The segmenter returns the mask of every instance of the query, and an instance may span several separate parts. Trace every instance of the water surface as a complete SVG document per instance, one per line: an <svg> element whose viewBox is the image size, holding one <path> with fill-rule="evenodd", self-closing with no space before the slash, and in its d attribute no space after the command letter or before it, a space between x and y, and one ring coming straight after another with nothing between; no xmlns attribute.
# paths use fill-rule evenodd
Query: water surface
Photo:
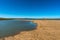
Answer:
<svg viewBox="0 0 60 40"><path fill-rule="evenodd" d="M22 31L28 31L36 29L36 24L31 22L32 21L25 21L19 20L21 21L17 20L2 20L4 21L0 21L0 37L8 36L13 35L16 33L18 33Z"/></svg>

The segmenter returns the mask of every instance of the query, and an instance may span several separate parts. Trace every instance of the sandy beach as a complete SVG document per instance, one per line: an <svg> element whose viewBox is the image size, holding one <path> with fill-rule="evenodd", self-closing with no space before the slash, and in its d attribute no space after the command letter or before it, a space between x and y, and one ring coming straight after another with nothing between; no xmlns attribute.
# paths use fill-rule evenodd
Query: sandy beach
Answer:
<svg viewBox="0 0 60 40"><path fill-rule="evenodd" d="M5 40L60 40L60 20L30 20L33 21L35 23L37 23L37 28L34 30L30 31L26 31L20 32L20 34L14 36L6 37L5 36ZM0 40L2 40L1 38Z"/></svg>

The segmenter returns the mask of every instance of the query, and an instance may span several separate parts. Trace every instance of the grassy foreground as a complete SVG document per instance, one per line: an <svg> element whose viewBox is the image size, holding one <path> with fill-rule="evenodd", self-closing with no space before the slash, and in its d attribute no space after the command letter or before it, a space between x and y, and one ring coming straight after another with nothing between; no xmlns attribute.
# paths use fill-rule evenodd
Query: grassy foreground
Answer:
<svg viewBox="0 0 60 40"><path fill-rule="evenodd" d="M37 23L37 29L36 30L28 31L21 32L20 34L14 36L6 37L5 40L60 40L60 20L30 20L33 21L35 23Z"/></svg>

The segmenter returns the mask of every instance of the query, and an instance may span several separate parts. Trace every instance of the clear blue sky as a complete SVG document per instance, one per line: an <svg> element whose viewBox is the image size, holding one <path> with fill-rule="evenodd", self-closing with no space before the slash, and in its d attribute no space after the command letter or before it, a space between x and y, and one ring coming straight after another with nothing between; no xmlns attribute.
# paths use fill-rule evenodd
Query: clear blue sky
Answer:
<svg viewBox="0 0 60 40"><path fill-rule="evenodd" d="M17 17L22 17L20 18L25 17L31 18L29 17L33 18L31 17L36 18L46 18L44 17L49 18L54 18L59 17L60 19L60 0L0 0L0 17L12 17L10 18Z"/></svg>

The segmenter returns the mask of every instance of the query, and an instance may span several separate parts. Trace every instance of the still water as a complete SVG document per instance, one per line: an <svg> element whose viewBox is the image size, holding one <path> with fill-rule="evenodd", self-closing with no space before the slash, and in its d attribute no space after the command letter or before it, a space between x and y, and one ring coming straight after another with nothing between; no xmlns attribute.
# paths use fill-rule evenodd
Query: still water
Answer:
<svg viewBox="0 0 60 40"><path fill-rule="evenodd" d="M36 24L31 22L32 21L24 21L12 20L2 20L4 21L0 21L0 37L10 36L11 34L11 36L15 34L16 33L23 31L28 31L36 29L37 24L36 26Z"/></svg>

